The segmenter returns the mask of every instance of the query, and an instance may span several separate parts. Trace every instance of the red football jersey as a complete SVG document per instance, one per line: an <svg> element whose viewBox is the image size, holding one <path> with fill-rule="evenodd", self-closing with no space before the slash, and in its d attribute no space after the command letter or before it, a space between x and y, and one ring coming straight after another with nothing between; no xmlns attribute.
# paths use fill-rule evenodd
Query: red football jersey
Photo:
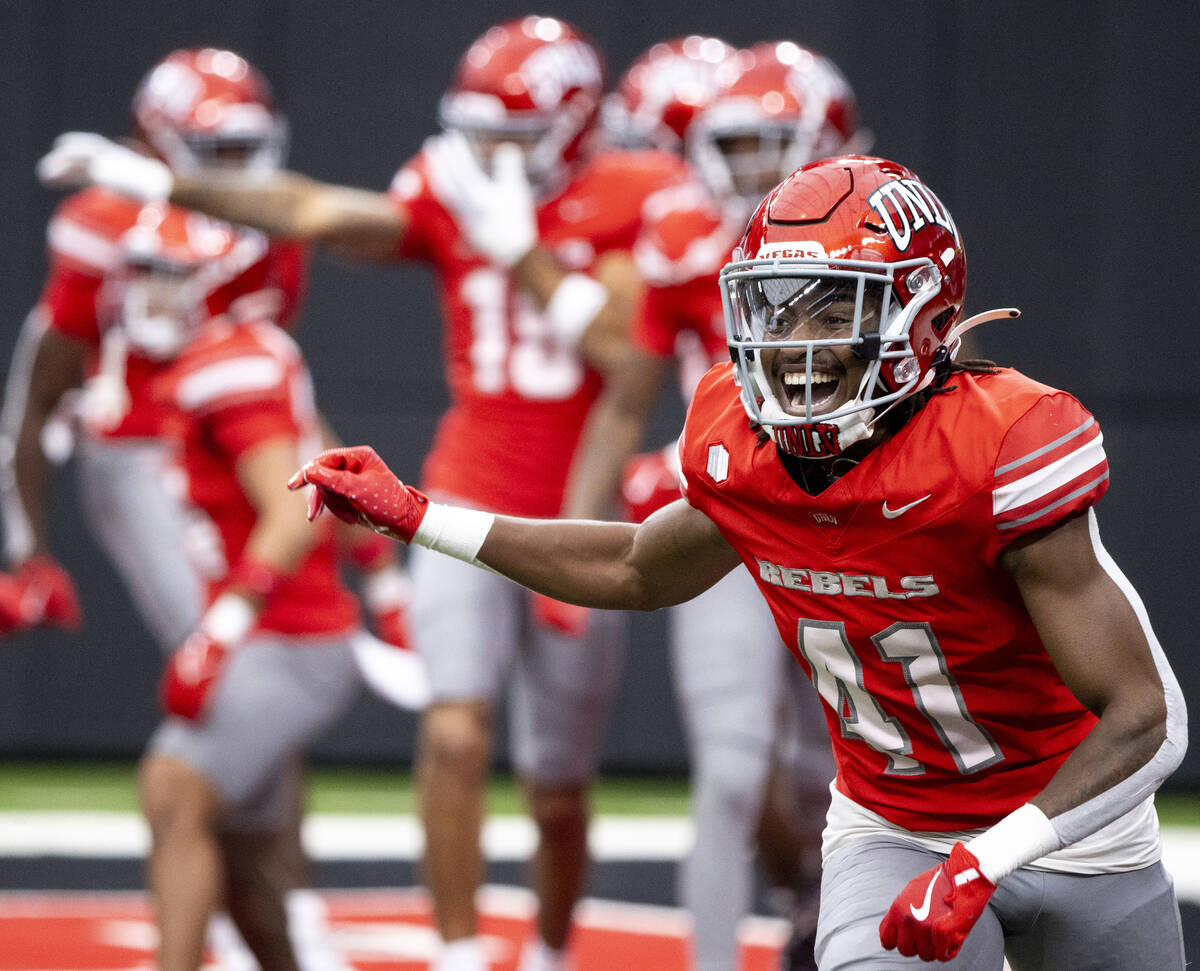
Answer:
<svg viewBox="0 0 1200 971"><path fill-rule="evenodd" d="M662 358L675 358L680 390L685 401L690 399L702 375L715 363L729 359L718 277L744 227L734 222L703 188L693 182L661 194L634 251L637 266L647 286L632 325L632 342L644 352ZM623 469L622 490L626 516L638 522L681 495L673 471L678 462L664 463L658 451L634 456Z"/></svg>
<svg viewBox="0 0 1200 971"><path fill-rule="evenodd" d="M116 322L107 288L122 265L120 241L125 232L136 225L145 206L101 188L88 188L70 196L59 205L49 224L47 234L50 269L41 300L49 315L51 328L89 344L88 377L100 368L99 350L103 333ZM308 253L303 245L288 241L271 241L255 231L239 229L245 262L232 269L230 281L214 293L209 302L213 314L232 310L253 319L265 314L285 326L293 319L307 284ZM162 367L161 362L132 351L125 360L125 381L130 400L129 411L115 428L90 430L104 438L155 437L161 432L162 415L148 390L152 378Z"/></svg>
<svg viewBox="0 0 1200 971"><path fill-rule="evenodd" d="M238 325L210 324L156 380L154 390L163 406L171 410L166 424L182 445L180 456L190 501L218 531L220 555L207 571L211 598L217 595L231 565L236 563L256 522L256 513L239 484L236 472L237 459L257 445L279 437L296 441L297 463L320 449L320 435L310 377L295 343L282 331L267 323ZM259 628L293 635L341 632L357 625L357 606L339 579L331 521L317 522L322 537L300 566L271 596L259 618Z"/></svg>
<svg viewBox="0 0 1200 971"><path fill-rule="evenodd" d="M571 349L553 339L549 325L528 294L517 289L508 272L492 266L471 249L451 215L436 198L425 175L426 160L420 154L396 174L390 192L409 215L410 225L396 257L429 261L438 276L444 325L443 352L452 405L441 421L423 472L423 488L450 494L490 510L523 516L548 517L559 514L568 470L586 416L600 389L600 379ZM538 207L539 240L573 270L589 270L604 253L631 250L643 226L647 203L658 192L689 177L685 163L666 152L611 152L594 156L561 193Z"/></svg>
<svg viewBox="0 0 1200 971"><path fill-rule="evenodd" d="M823 699L838 766L837 785L846 796L892 822L913 830L948 831L989 825L1037 794L1096 722L1060 679L998 554L1016 538L1060 523L1092 506L1108 488L1108 467L1097 422L1074 398L1007 369L995 374L954 374L947 393L934 396L904 427L816 497L790 479L773 445L759 443L739 399L730 364L715 367L701 382L689 411L680 453L687 499L713 520L756 577L786 643L809 672Z"/></svg>
<svg viewBox="0 0 1200 971"><path fill-rule="evenodd" d="M702 188L692 183L661 199L635 249L636 264L648 286L633 326L634 343L655 356L668 357L677 353L680 335L694 333L713 363L728 358L721 297L717 279L745 225L732 220ZM695 382L685 389L689 398Z"/></svg>

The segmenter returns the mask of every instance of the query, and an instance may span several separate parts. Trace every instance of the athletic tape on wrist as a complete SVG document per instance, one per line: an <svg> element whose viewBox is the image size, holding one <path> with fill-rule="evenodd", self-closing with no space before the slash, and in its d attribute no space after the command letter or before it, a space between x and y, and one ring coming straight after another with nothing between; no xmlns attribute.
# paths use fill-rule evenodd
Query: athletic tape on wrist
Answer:
<svg viewBox="0 0 1200 971"><path fill-rule="evenodd" d="M244 597L231 593L224 593L217 598L204 614L200 622L200 628L214 640L229 648L237 647L250 633L257 621L258 612Z"/></svg>
<svg viewBox="0 0 1200 971"><path fill-rule="evenodd" d="M574 271L565 276L559 283L546 306L545 316L557 338L571 346L575 345L608 300L608 292L605 286L586 274Z"/></svg>
<svg viewBox="0 0 1200 971"><path fill-rule="evenodd" d="M1039 808L1031 803L1026 803L981 834L965 844L966 848L974 854L984 875L994 883L1023 866L1062 847L1062 841L1048 818Z"/></svg>
<svg viewBox="0 0 1200 971"><path fill-rule="evenodd" d="M476 558L495 520L494 514L440 503L430 502L423 518L412 539L414 543L474 565L488 568Z"/></svg>

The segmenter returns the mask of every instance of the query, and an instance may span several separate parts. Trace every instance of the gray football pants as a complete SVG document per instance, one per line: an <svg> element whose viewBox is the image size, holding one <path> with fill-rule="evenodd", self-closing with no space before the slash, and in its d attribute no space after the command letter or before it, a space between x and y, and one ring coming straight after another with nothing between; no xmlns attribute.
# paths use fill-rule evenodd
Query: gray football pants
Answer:
<svg viewBox="0 0 1200 971"><path fill-rule="evenodd" d="M941 863L945 857L895 838L882 836L858 838L834 852L824 863L816 952L820 971L888 971L919 968L952 971L1000 971L1006 956L1014 971L1177 971L1184 966L1181 921L1171 879L1160 863L1134 871L1094 875L1061 874L1023 868L1003 880L954 961L932 964L882 949L877 928L894 898L914 877Z"/></svg>

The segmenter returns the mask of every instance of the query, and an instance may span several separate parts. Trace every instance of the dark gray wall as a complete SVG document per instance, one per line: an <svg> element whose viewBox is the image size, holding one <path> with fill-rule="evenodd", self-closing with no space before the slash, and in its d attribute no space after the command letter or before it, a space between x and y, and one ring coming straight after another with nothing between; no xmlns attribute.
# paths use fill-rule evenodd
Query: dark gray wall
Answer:
<svg viewBox="0 0 1200 971"><path fill-rule="evenodd" d="M917 2L733 3L721 0L607 4L569 0L548 11L580 24L605 50L614 73L655 40L696 31L716 33L737 44L787 36L829 54L846 70L880 151L913 166L948 202L967 241L971 272L968 311L1015 304L1025 311L1019 322L993 325L981 339L987 354L1079 395L1102 420L1114 486L1099 509L1107 544L1141 592L1190 697L1200 699L1200 673L1186 592L1195 586L1200 517L1191 490L1200 451L1193 240L1199 216L1195 48L1200 22L1194 3ZM172 47L215 43L240 49L270 76L293 125L292 166L324 179L380 188L432 129L436 101L462 48L489 24L528 11L512 4L331 3L312 0L172 0L8 0L0 14L0 179L8 254L0 269L0 342L6 353L44 273L41 231L55 199L32 179L33 163L62 129L126 130L128 97L145 68ZM137 750L154 721L155 652L79 524L68 476L53 495L57 547L82 588L89 623L82 639L41 632L6 644L0 670L0 753L128 754ZM347 439L374 442L403 476L414 477L445 399L437 354L439 331L431 287L421 269L357 267L319 260L300 329L324 409ZM637 618L625 688L610 731L607 765L614 768L679 768L683 759L677 724L664 714L669 687L659 618ZM330 758L405 759L412 748L412 723L369 703L320 750ZM1200 753L1195 753L1176 780L1200 785ZM668 407L657 436L664 441L679 412Z"/></svg>

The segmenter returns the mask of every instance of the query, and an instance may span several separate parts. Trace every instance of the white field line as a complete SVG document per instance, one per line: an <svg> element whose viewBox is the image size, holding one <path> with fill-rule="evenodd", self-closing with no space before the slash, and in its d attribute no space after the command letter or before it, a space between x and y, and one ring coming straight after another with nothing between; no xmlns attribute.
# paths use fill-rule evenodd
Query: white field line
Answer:
<svg viewBox="0 0 1200 971"><path fill-rule="evenodd" d="M93 858L137 858L146 855L150 837L142 819L137 814L109 812L0 812L0 857L63 856ZM304 823L304 843L315 860L418 860L424 845L419 821L412 815L312 814ZM687 817L600 816L594 820L588 840L596 861L679 861L691 844L694 832ZM1163 827L1164 862L1174 877L1178 897L1200 903L1200 827ZM536 835L527 817L494 816L485 823L482 843L488 859L496 861L523 861L534 851Z"/></svg>

